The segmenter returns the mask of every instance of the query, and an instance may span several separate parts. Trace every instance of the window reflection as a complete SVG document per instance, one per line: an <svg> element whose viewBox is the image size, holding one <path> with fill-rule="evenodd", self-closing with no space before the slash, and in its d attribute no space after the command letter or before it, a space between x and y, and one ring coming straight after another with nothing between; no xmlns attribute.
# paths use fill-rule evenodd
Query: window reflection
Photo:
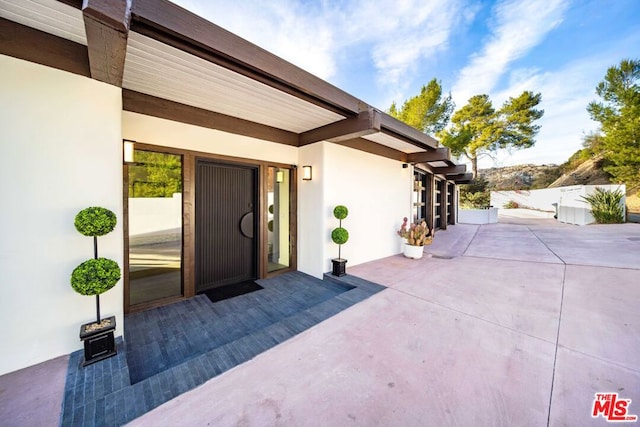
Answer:
<svg viewBox="0 0 640 427"><path fill-rule="evenodd" d="M130 306L164 298L182 295L182 276L181 272L182 256L182 156L139 150L134 150L134 164L129 165L128 209L129 231L129 288Z"/></svg>
<svg viewBox="0 0 640 427"><path fill-rule="evenodd" d="M267 235L268 253L268 271L270 272L290 267L290 174L290 170L281 168L269 167L268 172L267 197L268 203L267 226L268 231Z"/></svg>

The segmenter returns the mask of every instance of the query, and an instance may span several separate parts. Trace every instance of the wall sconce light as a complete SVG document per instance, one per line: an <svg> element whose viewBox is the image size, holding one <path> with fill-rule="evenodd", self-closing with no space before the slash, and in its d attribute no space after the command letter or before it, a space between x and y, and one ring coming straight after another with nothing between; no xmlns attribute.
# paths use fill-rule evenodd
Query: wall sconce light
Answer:
<svg viewBox="0 0 640 427"><path fill-rule="evenodd" d="M276 182L278 183L282 183L284 180L284 171L280 170L279 169L276 173Z"/></svg>
<svg viewBox="0 0 640 427"><path fill-rule="evenodd" d="M303 172L302 175L302 179L305 180L309 181L312 180L312 168L310 165L306 165L302 167Z"/></svg>
<svg viewBox="0 0 640 427"><path fill-rule="evenodd" d="M133 163L134 161L134 141L129 141L125 140L123 144L123 157L124 163Z"/></svg>

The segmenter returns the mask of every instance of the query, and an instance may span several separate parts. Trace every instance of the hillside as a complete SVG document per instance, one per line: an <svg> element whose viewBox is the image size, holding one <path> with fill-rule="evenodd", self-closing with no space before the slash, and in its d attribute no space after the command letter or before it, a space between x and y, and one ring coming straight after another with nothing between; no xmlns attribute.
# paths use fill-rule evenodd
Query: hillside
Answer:
<svg viewBox="0 0 640 427"><path fill-rule="evenodd" d="M487 181L487 188L490 190L506 190L521 189L544 188L557 179L560 175L560 170L558 165L536 165L528 164L526 165L520 165L504 167L497 167L479 170L478 175Z"/></svg>
<svg viewBox="0 0 640 427"><path fill-rule="evenodd" d="M572 169L562 173L563 169L567 168L566 164L562 166L552 165L520 165L505 167L498 167L479 170L479 175L487 181L487 190L500 190L533 189L574 185L599 185L610 184L608 176L602 169L602 158L588 159ZM640 194L635 191L628 191L626 201L628 212L640 213Z"/></svg>
<svg viewBox="0 0 640 427"><path fill-rule="evenodd" d="M555 181L548 186L550 187L559 187L573 185L601 185L610 184L609 176L602 169L603 158L590 159L581 164L576 168L562 175Z"/></svg>

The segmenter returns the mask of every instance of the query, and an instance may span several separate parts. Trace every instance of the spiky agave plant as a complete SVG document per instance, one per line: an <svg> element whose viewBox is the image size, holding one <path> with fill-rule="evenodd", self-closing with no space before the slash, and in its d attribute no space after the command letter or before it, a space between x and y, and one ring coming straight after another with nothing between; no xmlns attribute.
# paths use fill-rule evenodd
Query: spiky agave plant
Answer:
<svg viewBox="0 0 640 427"><path fill-rule="evenodd" d="M622 202L624 195L620 190L613 191L604 189L597 187L594 193L586 196L581 196L585 201L590 204L593 216L597 223L602 224L607 224L620 223L624 222L624 210Z"/></svg>

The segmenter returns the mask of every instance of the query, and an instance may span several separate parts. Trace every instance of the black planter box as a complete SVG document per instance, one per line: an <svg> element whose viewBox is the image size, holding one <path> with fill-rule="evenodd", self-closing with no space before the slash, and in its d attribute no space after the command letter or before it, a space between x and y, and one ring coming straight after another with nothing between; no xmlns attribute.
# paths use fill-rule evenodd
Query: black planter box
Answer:
<svg viewBox="0 0 640 427"><path fill-rule="evenodd" d="M336 259L332 259L332 275L340 277L346 275L346 267L347 259L337 258Z"/></svg>
<svg viewBox="0 0 640 427"><path fill-rule="evenodd" d="M85 360L81 366L86 366L113 356L117 354L115 346L114 332L116 325L115 315L102 320L107 325L91 330L87 330L87 327L95 324L95 322L88 323L81 326L80 333L80 338L84 343L84 356Z"/></svg>

